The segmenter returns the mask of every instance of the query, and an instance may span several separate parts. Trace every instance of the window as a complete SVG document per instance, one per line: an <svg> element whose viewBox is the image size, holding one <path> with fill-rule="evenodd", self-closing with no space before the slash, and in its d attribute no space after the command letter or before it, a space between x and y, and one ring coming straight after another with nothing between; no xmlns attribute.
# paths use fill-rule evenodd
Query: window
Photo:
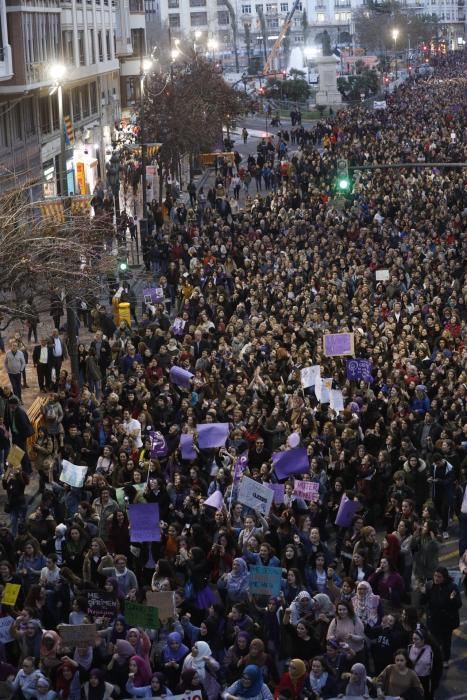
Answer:
<svg viewBox="0 0 467 700"><path fill-rule="evenodd" d="M168 8L171 9L178 9L179 7L179 0L168 0Z"/></svg>
<svg viewBox="0 0 467 700"><path fill-rule="evenodd" d="M39 98L39 104L40 126L41 134L47 134L51 132L50 116L49 103L49 96L45 96ZM54 100L57 110L58 115L58 105L57 99ZM58 116L57 117L57 125L58 123Z"/></svg>
<svg viewBox="0 0 467 700"><path fill-rule="evenodd" d="M275 3L273 4L266 4L266 12L269 14L277 14L277 4Z"/></svg>
<svg viewBox="0 0 467 700"><path fill-rule="evenodd" d="M206 5L206 0L190 0L190 7L205 7Z"/></svg>
<svg viewBox="0 0 467 700"><path fill-rule="evenodd" d="M324 13L318 13L317 16L317 21L319 22L323 22L325 21L325 17Z"/></svg>
<svg viewBox="0 0 467 700"><path fill-rule="evenodd" d="M106 50L107 60L110 61L111 59L111 49L110 34L110 30L106 30Z"/></svg>
<svg viewBox="0 0 467 700"><path fill-rule="evenodd" d="M4 106L0 108L0 146L6 147L10 145L10 139L7 108L8 107Z"/></svg>
<svg viewBox="0 0 467 700"><path fill-rule="evenodd" d="M217 5L220 6L225 5L225 0L217 0Z"/></svg>
<svg viewBox="0 0 467 700"><path fill-rule="evenodd" d="M252 9L251 5L242 5L242 14L247 15L251 15L252 11Z"/></svg>
<svg viewBox="0 0 467 700"><path fill-rule="evenodd" d="M339 13L335 13L335 20L338 21L340 20L340 15Z"/></svg>
<svg viewBox="0 0 467 700"><path fill-rule="evenodd" d="M303 43L304 41L304 37L301 35L295 35L294 39L295 43Z"/></svg>
<svg viewBox="0 0 467 700"><path fill-rule="evenodd" d="M190 18L191 26L206 26L207 24L207 13L205 12L197 12L193 13L190 13Z"/></svg>
<svg viewBox="0 0 467 700"><path fill-rule="evenodd" d="M90 92L90 103L91 113L93 114L97 112L98 111L97 104L97 87L95 82L91 82L89 86Z"/></svg>
<svg viewBox="0 0 467 700"><path fill-rule="evenodd" d="M58 130L59 126L59 117L58 104L58 100L56 99L52 96L51 100L52 116L52 131L54 132ZM67 114L69 113L68 111Z"/></svg>
<svg viewBox="0 0 467 700"><path fill-rule="evenodd" d="M73 118L73 122L78 122L81 118L80 95L80 88L74 88L72 91Z"/></svg>
<svg viewBox="0 0 467 700"><path fill-rule="evenodd" d="M143 56L145 53L145 38L144 29L140 28L136 29L131 29L131 38L133 49L133 53L139 56Z"/></svg>
<svg viewBox="0 0 467 700"><path fill-rule="evenodd" d="M74 64L73 38L73 30L63 30L62 33L62 43L64 62L68 64Z"/></svg>
<svg viewBox="0 0 467 700"><path fill-rule="evenodd" d="M277 17L266 20L268 21L267 22L267 27L270 29L274 29L278 28L279 24L279 21Z"/></svg>
<svg viewBox="0 0 467 700"><path fill-rule="evenodd" d="M82 117L85 118L89 116L90 114L89 95L88 88L87 84L80 87L80 92L82 112Z"/></svg>
<svg viewBox="0 0 467 700"><path fill-rule="evenodd" d="M23 124L21 106L21 102L18 102L11 111L11 116L13 135L13 139L16 141L23 141Z"/></svg>
<svg viewBox="0 0 467 700"><path fill-rule="evenodd" d="M227 10L217 11L217 16L218 24L221 25L228 25L229 23L229 13Z"/></svg>
<svg viewBox="0 0 467 700"><path fill-rule="evenodd" d="M33 98L26 98L23 102L24 127L25 133L26 138L36 134L35 114Z"/></svg>
<svg viewBox="0 0 467 700"><path fill-rule="evenodd" d="M98 30L97 34L98 44L98 59L101 63L104 59L103 49L102 32L101 30Z"/></svg>
<svg viewBox="0 0 467 700"><path fill-rule="evenodd" d="M171 14L173 15L169 15L169 26L172 28L179 28L180 26L180 15L178 14Z"/></svg>
<svg viewBox="0 0 467 700"><path fill-rule="evenodd" d="M78 43L79 61L79 65L83 67L86 63L85 56L85 47L84 30L78 30Z"/></svg>
<svg viewBox="0 0 467 700"><path fill-rule="evenodd" d="M91 65L96 63L96 57L94 39L95 39L94 34L94 30L95 29L91 28L87 31L89 31L89 47L90 63Z"/></svg>
<svg viewBox="0 0 467 700"><path fill-rule="evenodd" d="M288 3L280 3L280 11L284 13L287 13L288 11Z"/></svg>

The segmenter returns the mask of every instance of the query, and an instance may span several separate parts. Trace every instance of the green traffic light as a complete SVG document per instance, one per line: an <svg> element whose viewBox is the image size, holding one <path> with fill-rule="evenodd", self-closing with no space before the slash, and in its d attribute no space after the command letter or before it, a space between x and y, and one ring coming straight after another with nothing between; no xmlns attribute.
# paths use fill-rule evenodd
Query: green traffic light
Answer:
<svg viewBox="0 0 467 700"><path fill-rule="evenodd" d="M341 178L338 182L338 189L342 191L346 191L348 190L350 186L350 182L349 180L345 178Z"/></svg>
<svg viewBox="0 0 467 700"><path fill-rule="evenodd" d="M127 263L123 261L119 263L119 270L123 272L127 270Z"/></svg>

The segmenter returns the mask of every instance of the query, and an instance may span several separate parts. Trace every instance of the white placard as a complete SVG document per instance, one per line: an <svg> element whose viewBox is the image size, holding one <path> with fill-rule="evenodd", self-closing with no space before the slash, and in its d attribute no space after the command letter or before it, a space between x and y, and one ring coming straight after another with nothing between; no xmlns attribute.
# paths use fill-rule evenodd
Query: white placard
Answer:
<svg viewBox="0 0 467 700"><path fill-rule="evenodd" d="M274 497L274 492L266 485L259 483L243 475L238 492L237 500L244 505L265 516L268 516Z"/></svg>
<svg viewBox="0 0 467 700"><path fill-rule="evenodd" d="M62 471L59 480L73 487L80 488L83 486L88 468L87 466L81 466L75 465L64 459L62 462Z"/></svg>

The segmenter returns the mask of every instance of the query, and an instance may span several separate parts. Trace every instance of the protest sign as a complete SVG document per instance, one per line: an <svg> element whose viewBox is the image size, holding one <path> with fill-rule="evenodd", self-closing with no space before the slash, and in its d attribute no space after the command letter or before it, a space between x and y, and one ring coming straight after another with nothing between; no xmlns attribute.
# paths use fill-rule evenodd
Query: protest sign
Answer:
<svg viewBox="0 0 467 700"><path fill-rule="evenodd" d="M222 492L217 490L204 501L204 505L212 507L219 511L223 507L224 503L224 498Z"/></svg>
<svg viewBox="0 0 467 700"><path fill-rule="evenodd" d="M164 437L160 431L152 431L148 433L151 440L151 446L150 455L151 459L158 459L159 457L163 457L167 455L168 449L166 441Z"/></svg>
<svg viewBox="0 0 467 700"><path fill-rule="evenodd" d="M60 481L61 481L73 487L80 488L83 486L88 467L86 466L78 466L64 459L62 461L62 471L60 475Z"/></svg>
<svg viewBox="0 0 467 700"><path fill-rule="evenodd" d="M8 465L15 469L19 469L21 467L21 463L25 453L21 448L16 445L12 445L8 453L7 458Z"/></svg>
<svg viewBox="0 0 467 700"><path fill-rule="evenodd" d="M159 510L159 503L140 503L138 504L130 504L128 507L128 515L130 522L130 542L136 543L139 542L158 542L161 540Z"/></svg>
<svg viewBox="0 0 467 700"><path fill-rule="evenodd" d="M254 595L260 595L275 596L279 595L281 589L282 573L282 569L279 567L273 567L256 565L252 565L250 568L250 575L249 582L250 592Z"/></svg>
<svg viewBox="0 0 467 700"><path fill-rule="evenodd" d="M330 402L330 391L332 387L332 378L318 378L314 388L315 395L319 402L324 404Z"/></svg>
<svg viewBox="0 0 467 700"><path fill-rule="evenodd" d="M354 354L354 333L340 333L338 334L325 334L323 339L324 353L326 357L350 355Z"/></svg>
<svg viewBox="0 0 467 700"><path fill-rule="evenodd" d="M344 406L343 395L341 390L334 390L330 389L330 408L337 412L344 410Z"/></svg>
<svg viewBox="0 0 467 700"><path fill-rule="evenodd" d="M197 453L194 447L193 439L193 435L189 433L182 433L180 436L180 441L179 445L181 453L182 459L187 460L191 460L196 459Z"/></svg>
<svg viewBox="0 0 467 700"><path fill-rule="evenodd" d="M202 700L202 696L199 691L195 691L189 690L182 694L176 695L171 695L169 700ZM152 698L152 700L167 700L167 696L162 697Z"/></svg>
<svg viewBox="0 0 467 700"><path fill-rule="evenodd" d="M209 449L224 446L229 434L229 423L207 423L205 424L198 424L196 428L198 435L198 444L201 449Z"/></svg>
<svg viewBox="0 0 467 700"><path fill-rule="evenodd" d="M148 629L156 629L159 625L159 616L157 607L140 604L132 601L125 601L125 620L130 626L141 627Z"/></svg>
<svg viewBox="0 0 467 700"><path fill-rule="evenodd" d="M278 479L284 479L290 475L308 472L309 468L309 460L306 448L293 448L288 450L273 453L272 458L273 466Z"/></svg>
<svg viewBox="0 0 467 700"><path fill-rule="evenodd" d="M159 304L164 302L164 292L163 288L157 287L151 287L149 288L143 288L143 296L145 303Z"/></svg>
<svg viewBox="0 0 467 700"><path fill-rule="evenodd" d="M307 501L311 501L315 502L319 500L319 483L310 481L296 480L294 482L294 489L293 493L297 496Z"/></svg>
<svg viewBox="0 0 467 700"><path fill-rule="evenodd" d="M386 109L387 105L387 104L386 100L374 100L373 102L373 106L374 110L382 110Z"/></svg>
<svg viewBox="0 0 467 700"><path fill-rule="evenodd" d="M345 528L350 526L352 520L360 505L359 500L352 500L347 497L345 493L341 496L341 499L335 521L335 525Z"/></svg>
<svg viewBox="0 0 467 700"><path fill-rule="evenodd" d="M372 369L372 364L371 360L362 358L356 358L354 359L350 359L346 361L346 373L347 379L354 381L362 380L369 383L373 382Z"/></svg>
<svg viewBox="0 0 467 700"><path fill-rule="evenodd" d="M186 369L176 366L172 366L169 373L170 382L180 387L185 388L190 388L190 382L194 375Z"/></svg>
<svg viewBox="0 0 467 700"><path fill-rule="evenodd" d="M164 592L156 592L148 591L146 594L146 599L148 606L157 608L158 612L158 617L161 622L165 623L169 618L173 618L175 615L175 603L174 592L170 591Z"/></svg>
<svg viewBox="0 0 467 700"><path fill-rule="evenodd" d="M300 373L301 377L301 383L303 388L307 388L316 384L316 380L320 377L320 365L315 365L302 368Z"/></svg>
<svg viewBox="0 0 467 700"><path fill-rule="evenodd" d="M76 625L70 624L61 624L57 626L57 630L59 633L65 646L93 646L96 638L96 625L94 624L82 624Z"/></svg>
<svg viewBox="0 0 467 700"><path fill-rule="evenodd" d="M248 451L237 457L237 458L234 464L234 481L238 481L248 465Z"/></svg>
<svg viewBox="0 0 467 700"><path fill-rule="evenodd" d="M388 269L381 269L375 271L375 277L376 281L389 281L390 277L390 273Z"/></svg>
<svg viewBox="0 0 467 700"><path fill-rule="evenodd" d="M112 593L107 593L103 591L89 591L87 595L88 605L88 614L95 618L101 618L112 619L115 617L117 609L117 602Z"/></svg>
<svg viewBox="0 0 467 700"><path fill-rule="evenodd" d="M14 618L10 616L0 618L0 643L5 644L14 640L13 636L10 633L10 628L14 621Z"/></svg>
<svg viewBox="0 0 467 700"><path fill-rule="evenodd" d="M17 600L21 586L20 584L6 583L4 588L2 597L0 602L4 605L14 606Z"/></svg>
<svg viewBox="0 0 467 700"><path fill-rule="evenodd" d="M268 515L272 504L274 493L267 485L259 483L243 475L238 491L237 500L244 505L265 516Z"/></svg>
<svg viewBox="0 0 467 700"><path fill-rule="evenodd" d="M285 485L277 483L267 483L268 488L272 489L274 494L273 501L274 504L282 504L284 501Z"/></svg>
<svg viewBox="0 0 467 700"><path fill-rule="evenodd" d="M126 508L127 504L125 500L125 489L122 487L120 487L115 490L117 503L122 508ZM136 490L137 492L142 493L146 487L146 483L140 484L131 484Z"/></svg>
<svg viewBox="0 0 467 700"><path fill-rule="evenodd" d="M182 336L184 334L184 330L186 323L182 318L178 317L173 321L172 328L174 335L178 336Z"/></svg>

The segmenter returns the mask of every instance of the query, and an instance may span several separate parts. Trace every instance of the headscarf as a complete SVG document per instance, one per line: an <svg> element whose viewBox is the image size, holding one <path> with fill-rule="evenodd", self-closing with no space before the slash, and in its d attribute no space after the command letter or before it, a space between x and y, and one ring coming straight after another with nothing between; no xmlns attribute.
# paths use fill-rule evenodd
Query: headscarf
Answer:
<svg viewBox="0 0 467 700"><path fill-rule="evenodd" d="M137 655L142 656L146 656L146 654L142 637L140 630L134 627L128 629L126 636L128 642L128 636L132 633L137 635L137 641L133 648Z"/></svg>
<svg viewBox="0 0 467 700"><path fill-rule="evenodd" d="M264 666L267 662L267 655L264 650L265 648L263 641L258 638L254 638L250 643L249 651L245 658L246 665ZM251 647L254 643L259 649L258 655L255 656L251 655Z"/></svg>
<svg viewBox="0 0 467 700"><path fill-rule="evenodd" d="M345 696L361 696L368 695L367 678L367 674L366 667L361 663L356 663L351 668L351 673L359 677L354 681L351 677L346 687Z"/></svg>
<svg viewBox="0 0 467 700"><path fill-rule="evenodd" d="M57 632L51 630L47 630L42 637L40 647L40 654L41 658L48 658L56 656L60 645L61 639ZM53 640L53 646L49 649L45 644L46 639L50 639Z"/></svg>
<svg viewBox="0 0 467 700"><path fill-rule="evenodd" d="M85 649L77 647L75 649L73 658L76 663L78 663L80 667L87 671L90 670L93 659L93 647L88 645Z"/></svg>
<svg viewBox="0 0 467 700"><path fill-rule="evenodd" d="M378 610L380 603L380 596L373 593L371 586L367 581L359 581L356 588L365 588L366 591L364 596L360 596L357 592L352 598L352 604L356 615L364 625L366 624L372 627L376 625L378 621Z"/></svg>
<svg viewBox="0 0 467 700"><path fill-rule="evenodd" d="M178 662L186 656L189 650L182 642L182 636L177 632L173 632L168 635L167 640L166 646L163 651L164 662L173 661ZM177 642L180 646L175 650L170 647L170 642Z"/></svg>
<svg viewBox="0 0 467 700"><path fill-rule="evenodd" d="M88 688L88 700L103 700L105 693L105 674L101 669L95 668L90 671L89 677L95 677L98 681L98 685L95 687L89 683Z"/></svg>
<svg viewBox="0 0 467 700"><path fill-rule="evenodd" d="M129 661L129 660L134 654L134 647L127 641L122 639L118 639L115 644L117 657L116 658L116 664L122 665Z"/></svg>
<svg viewBox="0 0 467 700"><path fill-rule="evenodd" d="M242 676L245 676L251 680L251 684L248 688L244 686L241 679L238 681L233 692L235 696L246 698L256 697L260 694L263 684L263 678L261 670L258 666L250 664L246 666L242 672Z"/></svg>
<svg viewBox="0 0 467 700"><path fill-rule="evenodd" d="M141 687L149 685L151 680L152 674L150 667L144 658L137 655L131 656L130 662L133 661L137 666L137 671L134 676L133 683L135 687Z"/></svg>
<svg viewBox="0 0 467 700"><path fill-rule="evenodd" d="M301 591L296 597L290 606L291 615L290 620L292 625L297 625L301 617L303 617L303 607L299 604L304 601L308 601L308 609L305 610L305 612L311 612L313 608L313 603L311 595L306 591Z"/></svg>
<svg viewBox="0 0 467 700"><path fill-rule="evenodd" d="M129 627L125 620L125 618L122 614L118 614L113 624L110 636L110 642L116 645L117 639L126 639L126 637ZM124 628L123 632L118 633L116 629L116 622L120 622L123 624Z"/></svg>
<svg viewBox="0 0 467 700"><path fill-rule="evenodd" d="M313 596L313 600L316 604L316 614L334 615L335 611L335 607L328 595L324 593L319 593Z"/></svg>
<svg viewBox="0 0 467 700"><path fill-rule="evenodd" d="M202 680L205 678L206 672L206 662L204 658L206 656L210 657L212 654L210 647L207 642L197 641L194 645L198 652L196 656L191 655L191 665L193 669L197 672Z"/></svg>
<svg viewBox="0 0 467 700"><path fill-rule="evenodd" d="M237 595L247 590L249 583L249 576L250 576L247 565L244 559L240 558L235 558L232 562L238 564L239 568L238 572L231 571L227 576L227 589L229 593Z"/></svg>
<svg viewBox="0 0 467 700"><path fill-rule="evenodd" d="M293 670L289 667L288 673L294 687L296 687L298 682L305 676L306 672L306 665L302 659L292 659L291 662L294 666Z"/></svg>

